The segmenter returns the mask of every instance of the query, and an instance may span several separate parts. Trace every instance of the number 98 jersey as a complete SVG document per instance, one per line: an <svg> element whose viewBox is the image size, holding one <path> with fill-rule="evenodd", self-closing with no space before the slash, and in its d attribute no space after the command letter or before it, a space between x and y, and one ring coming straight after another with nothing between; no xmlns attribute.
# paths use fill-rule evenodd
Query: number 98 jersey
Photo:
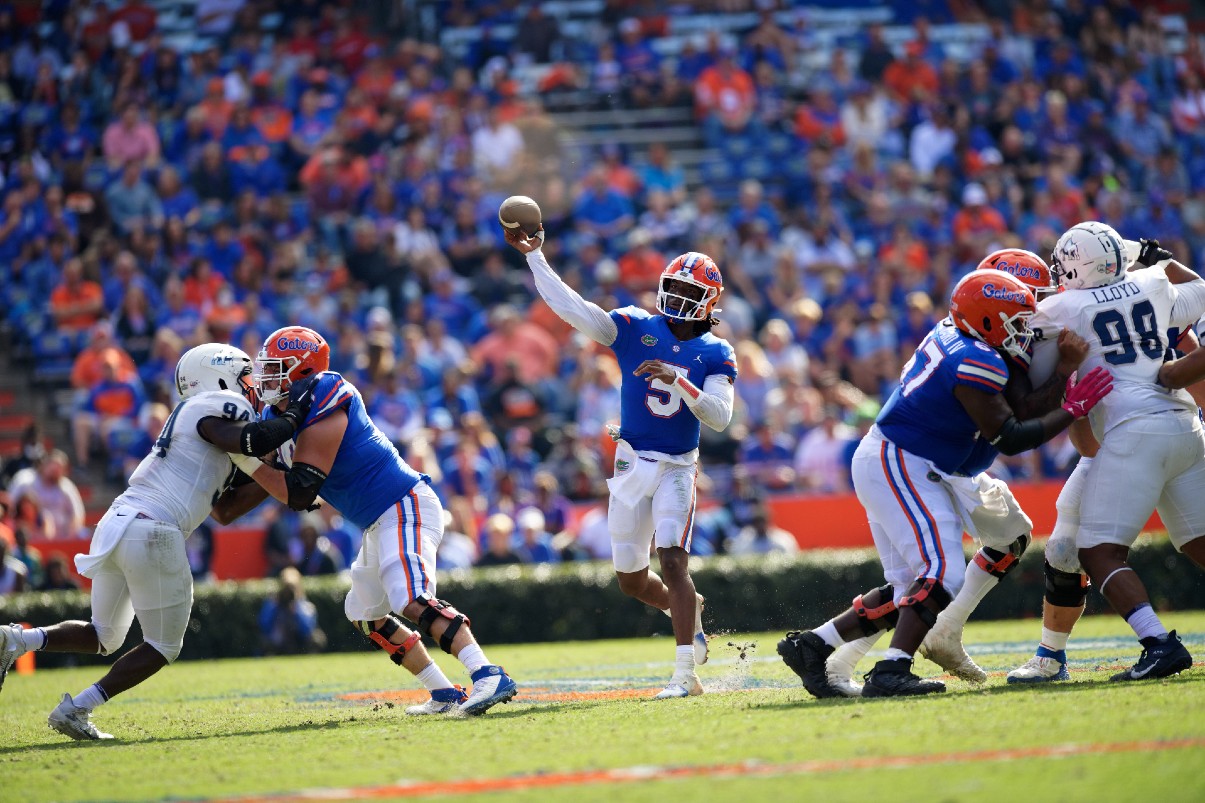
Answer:
<svg viewBox="0 0 1205 803"><path fill-rule="evenodd" d="M634 306L611 311L610 316L617 326L617 337L611 345L621 368L621 437L637 451L652 451L673 455L686 454L698 448L700 435L700 421L686 406L677 390L659 380L648 381L648 376L635 377L632 372L645 360L658 360L671 366L680 374L684 374L697 388L702 388L708 375L723 375L735 380L737 373L734 351L728 342L708 332L689 340L679 341L671 331L665 318Z"/></svg>
<svg viewBox="0 0 1205 803"><path fill-rule="evenodd" d="M956 386L963 385L992 394L1001 393L1008 382L1008 367L1003 357L993 348L960 331L947 317L937 324L923 340L901 373L901 384L893 393L875 421L882 435L907 452L928 460L946 473L958 474L975 448L979 428L953 393Z"/></svg>
<svg viewBox="0 0 1205 803"><path fill-rule="evenodd" d="M1191 326L1205 310L1205 284L1172 285L1163 270L1149 269L1127 273L1123 280L1103 287L1069 290L1042 300L1032 321L1037 350L1054 349L1058 333L1065 328L1078 333L1089 343L1089 354L1079 369L1080 377L1099 365L1105 367L1114 377L1114 389L1089 413L1094 433L1099 440L1116 425L1136 416L1176 410L1195 412L1196 405L1187 391L1170 392L1156 383L1168 344L1167 330Z"/></svg>
<svg viewBox="0 0 1205 803"><path fill-rule="evenodd" d="M151 450L131 475L129 488L114 503L125 502L157 520L174 524L187 535L208 517L214 503L234 473L229 455L200 436L197 427L202 418L212 417L244 422L255 421L256 413L250 402L240 394L232 391L212 391L198 394L177 404Z"/></svg>

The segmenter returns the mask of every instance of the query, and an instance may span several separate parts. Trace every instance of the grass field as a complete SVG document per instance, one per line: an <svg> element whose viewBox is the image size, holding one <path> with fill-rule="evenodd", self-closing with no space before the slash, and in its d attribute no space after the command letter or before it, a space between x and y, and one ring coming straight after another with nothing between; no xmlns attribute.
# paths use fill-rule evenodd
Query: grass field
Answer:
<svg viewBox="0 0 1205 803"><path fill-rule="evenodd" d="M816 701L808 696L774 653L780 633L716 636L710 662L699 670L708 691L703 697L656 703L646 700L671 674L672 646L668 638L487 648L521 684L517 700L476 719L406 718L400 706L421 699L412 679L378 653L180 663L98 710L95 720L117 740L103 743L74 743L47 729L44 719L63 691L75 693L99 676L96 669L48 670L9 678L0 699L0 801L279 798L465 799L475 794L497 801L680 800L853 800L1200 801L1205 797L1205 612L1166 615L1199 660L1194 669L1168 681L1110 685L1108 672L1133 662L1139 649L1118 617L1093 617L1082 622L1073 641L1073 682L1040 688L1008 688L1003 673L1029 656L1040 627L1036 621L971 624L967 647L992 675L985 688L952 681L947 695L902 701ZM438 660L458 682L464 677L459 665L440 652ZM937 674L934 666L921 661L922 673Z"/></svg>

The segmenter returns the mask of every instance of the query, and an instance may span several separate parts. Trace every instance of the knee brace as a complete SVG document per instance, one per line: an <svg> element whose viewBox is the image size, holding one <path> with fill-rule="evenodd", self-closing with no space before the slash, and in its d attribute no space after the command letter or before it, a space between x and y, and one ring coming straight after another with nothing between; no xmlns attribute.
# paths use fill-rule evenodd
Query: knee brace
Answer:
<svg viewBox="0 0 1205 803"><path fill-rule="evenodd" d="M1062 607L1079 608L1085 604L1088 587L1088 577L1083 574L1062 571L1054 567L1047 561L1044 566L1045 582L1045 600L1052 605Z"/></svg>
<svg viewBox="0 0 1205 803"><path fill-rule="evenodd" d="M976 554L974 558L975 563L984 571L999 579L1003 579L1007 574L1015 568L1021 555L1025 552L1032 539L1031 534L1027 533L1018 538L1008 546L1008 552L1002 552L990 547L983 547Z"/></svg>
<svg viewBox="0 0 1205 803"><path fill-rule="evenodd" d="M419 633L413 632L402 644L395 644L390 639L398 630L402 628L402 624L392 615L387 615L384 621L379 627L375 627L372 621L354 621L356 628L380 648L389 654L391 661L400 666L404 660L406 653L422 640Z"/></svg>
<svg viewBox="0 0 1205 803"><path fill-rule="evenodd" d="M462 626L471 623L469 619L445 601L428 597L424 595L417 598L415 602L425 607L416 624L422 633L434 639L431 633L431 628L435 621L441 617L449 620L448 626L438 639L440 648L448 654L452 654L451 648L454 637Z"/></svg>
<svg viewBox="0 0 1205 803"><path fill-rule="evenodd" d="M952 600L950 593L934 578L918 578L917 582L919 586L917 590L901 598L898 604L899 608L911 607L928 627L932 628L936 622L937 615L949 605Z"/></svg>
<svg viewBox="0 0 1205 803"><path fill-rule="evenodd" d="M893 598L893 589L891 585L885 585L854 598L852 602L852 608L858 619L858 624L865 636L869 636L895 627L899 617L899 613ZM871 607L864 601L866 597L877 594L878 605Z"/></svg>

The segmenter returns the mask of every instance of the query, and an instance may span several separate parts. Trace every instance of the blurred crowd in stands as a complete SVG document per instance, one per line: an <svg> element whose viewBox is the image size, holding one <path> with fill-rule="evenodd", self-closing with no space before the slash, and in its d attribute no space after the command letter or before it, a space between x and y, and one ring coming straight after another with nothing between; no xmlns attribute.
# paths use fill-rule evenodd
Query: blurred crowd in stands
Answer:
<svg viewBox="0 0 1205 803"><path fill-rule="evenodd" d="M794 547L766 519L766 495L848 491L848 460L921 336L943 315L950 286L992 249L1017 245L1047 255L1061 230L1083 219L1103 219L1131 238L1156 237L1191 266L1205 256L1205 61L1200 38L1153 4L1109 0L900 0L848 5L854 25L838 25L842 3L814 2L828 17L775 0L654 3L624 0L393 2L202 0L192 3L54 1L0 3L0 300L12 341L41 388L73 387L69 451L35 455L10 479L0 532L7 579L29 533L78 533L83 523L68 465L102 467L120 481L147 452L175 401L172 373L180 353L200 341L230 341L254 356L267 334L284 323L314 327L332 342L332 366L358 385L377 424L435 484L451 513L441 567L607 556L604 515L596 509L571 529L571 504L601 499L612 453L604 424L618 419L620 374L614 359L563 324L534 294L526 267L504 243L495 213L505 195L530 194L543 208L549 261L568 282L606 308L636 303L650 308L659 270L684 249L708 252L725 272L720 333L735 344L740 370L734 425L722 435L704 430L702 496L718 503L697 522L696 551L763 552ZM359 538L329 509L303 516L265 505L270 565L313 575L345 568ZM645 117L638 142L578 148L549 109L624 113L681 108L706 152L686 168ZM1075 454L1064 439L995 468L1011 480L1065 475ZM441 36L467 30L464 57L450 58Z"/></svg>

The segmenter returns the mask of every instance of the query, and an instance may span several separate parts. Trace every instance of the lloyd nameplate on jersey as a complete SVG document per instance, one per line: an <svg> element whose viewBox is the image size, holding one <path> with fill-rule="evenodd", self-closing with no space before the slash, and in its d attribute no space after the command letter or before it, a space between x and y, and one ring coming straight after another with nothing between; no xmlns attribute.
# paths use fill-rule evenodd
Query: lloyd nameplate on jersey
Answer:
<svg viewBox="0 0 1205 803"><path fill-rule="evenodd" d="M1123 283L1104 287L1091 289L1090 291L1095 301L1099 303L1106 303L1138 295L1142 292L1137 285L1130 282L1121 282Z"/></svg>

